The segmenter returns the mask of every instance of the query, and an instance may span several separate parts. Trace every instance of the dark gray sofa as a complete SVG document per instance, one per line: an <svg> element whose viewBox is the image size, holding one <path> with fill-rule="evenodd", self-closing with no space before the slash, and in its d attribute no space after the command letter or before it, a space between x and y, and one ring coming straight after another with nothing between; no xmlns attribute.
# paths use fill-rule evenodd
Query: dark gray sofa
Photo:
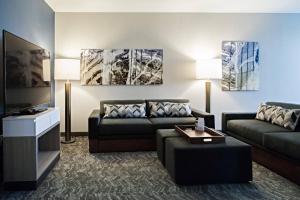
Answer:
<svg viewBox="0 0 300 200"><path fill-rule="evenodd" d="M300 122L297 126L295 131L290 130L273 124L255 119L256 113L222 113L222 131L227 134L237 138L250 144L253 146L253 160L267 167L281 175L287 177L300 185ZM277 102L267 102L268 105L275 105L291 109L300 109L300 105Z"/></svg>
<svg viewBox="0 0 300 200"><path fill-rule="evenodd" d="M206 126L214 128L215 124L214 119L214 115L196 110L192 108L192 113L193 117L171 117L153 118L149 118L150 112L148 102L153 101L187 103L190 101L186 99L150 99L146 100L106 100L100 102L100 109L93 110L88 120L89 142L89 150L91 153L100 152L123 151L153 150L155 150L155 134L157 129L163 129L174 128L175 124L184 125L190 125L195 123L196 118L201 117L205 119ZM147 118L123 118L119 119L103 118L104 114L104 104L139 104L141 103L146 103L146 114Z"/></svg>

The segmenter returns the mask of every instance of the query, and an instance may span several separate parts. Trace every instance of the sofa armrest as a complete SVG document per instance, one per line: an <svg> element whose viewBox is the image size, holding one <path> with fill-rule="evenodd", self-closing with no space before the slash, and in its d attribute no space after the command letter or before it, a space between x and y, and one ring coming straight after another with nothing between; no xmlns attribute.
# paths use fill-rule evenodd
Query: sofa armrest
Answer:
<svg viewBox="0 0 300 200"><path fill-rule="evenodd" d="M193 108L192 111L192 115L197 118L204 118L205 123L205 127L206 126L210 128L215 128L215 119L214 115L209 113L198 110Z"/></svg>
<svg viewBox="0 0 300 200"><path fill-rule="evenodd" d="M88 131L89 139L97 139L99 130L99 126L101 119L100 114L100 110L96 109L98 110L93 110L88 119Z"/></svg>
<svg viewBox="0 0 300 200"><path fill-rule="evenodd" d="M227 121L237 119L255 119L256 113L222 113L222 132L226 132L227 130Z"/></svg>

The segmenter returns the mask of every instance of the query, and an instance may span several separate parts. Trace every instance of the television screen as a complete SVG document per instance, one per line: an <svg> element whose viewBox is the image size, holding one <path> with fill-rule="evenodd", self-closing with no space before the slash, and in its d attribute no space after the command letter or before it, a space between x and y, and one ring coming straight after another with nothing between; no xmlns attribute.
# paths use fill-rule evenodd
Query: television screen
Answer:
<svg viewBox="0 0 300 200"><path fill-rule="evenodd" d="M15 35L4 30L4 64L5 78L4 76L5 84L5 113L8 114L18 113L29 108L34 108L42 106L45 106L50 103L51 92L50 77L51 62L50 61L50 52Z"/></svg>

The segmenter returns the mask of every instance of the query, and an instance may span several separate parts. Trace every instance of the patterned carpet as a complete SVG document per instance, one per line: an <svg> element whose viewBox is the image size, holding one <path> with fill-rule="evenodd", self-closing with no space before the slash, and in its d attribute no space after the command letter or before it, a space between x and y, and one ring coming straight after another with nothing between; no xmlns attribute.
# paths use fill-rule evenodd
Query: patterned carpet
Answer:
<svg viewBox="0 0 300 200"><path fill-rule="evenodd" d="M36 191L6 192L0 192L1 199L77 199L130 200L135 199L139 200L158 199L182 200L211 199L215 200L220 199L240 200L253 199L300 199L300 187L259 165L253 162L254 180L252 183L244 184L201 185L202 186L176 186L158 160L155 152L116 153L92 154L88 153L88 141L86 137L78 137L76 143L67 145L62 145L62 151L60 160L53 170Z"/></svg>

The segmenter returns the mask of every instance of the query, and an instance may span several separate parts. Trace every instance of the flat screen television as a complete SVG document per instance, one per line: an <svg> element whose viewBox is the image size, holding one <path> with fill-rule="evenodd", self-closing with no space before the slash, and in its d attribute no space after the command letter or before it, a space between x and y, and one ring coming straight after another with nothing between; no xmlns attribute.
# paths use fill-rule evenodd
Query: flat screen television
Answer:
<svg viewBox="0 0 300 200"><path fill-rule="evenodd" d="M51 93L50 74L51 64L49 51L41 47L23 39L11 33L4 30L3 33L3 48L4 52L3 56L4 70L4 109L6 115L19 114L33 114L37 112L45 110L50 103Z"/></svg>

